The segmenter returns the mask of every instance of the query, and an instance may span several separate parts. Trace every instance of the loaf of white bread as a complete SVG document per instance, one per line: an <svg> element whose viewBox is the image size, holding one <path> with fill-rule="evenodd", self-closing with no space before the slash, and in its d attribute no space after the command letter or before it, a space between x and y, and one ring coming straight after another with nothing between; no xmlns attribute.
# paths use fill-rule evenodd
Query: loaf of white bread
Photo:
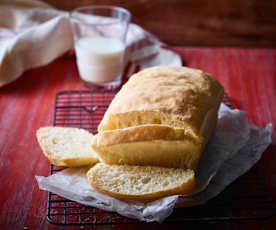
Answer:
<svg viewBox="0 0 276 230"><path fill-rule="evenodd" d="M195 170L203 148L210 138L216 126L217 118L217 114L224 92L223 87L211 76L200 70L184 67L165 67L160 66L146 69L132 76L116 95L107 110L98 128L98 134L94 136L92 147L97 153L102 162L107 164L124 165L157 166L161 167L190 169Z"/></svg>
<svg viewBox="0 0 276 230"><path fill-rule="evenodd" d="M77 167L84 166L93 165L98 162L98 156L91 147L92 143L93 135L89 132L83 129L67 127L41 127L36 133L37 139L42 150L44 154L49 160L53 164L58 166Z"/></svg>
<svg viewBox="0 0 276 230"><path fill-rule="evenodd" d="M199 70L183 67L152 67L144 70L132 76L117 94L107 110L98 128L98 134L94 136L86 131L72 128L46 127L39 129L37 133L37 138L44 153L53 164L71 167L97 163L98 159L102 162L98 163L87 172L88 181L93 188L102 193L121 199L146 201L177 194L190 194L196 185L195 172L202 150L210 138L215 128L217 120L217 114L223 95L223 88L213 77Z"/></svg>

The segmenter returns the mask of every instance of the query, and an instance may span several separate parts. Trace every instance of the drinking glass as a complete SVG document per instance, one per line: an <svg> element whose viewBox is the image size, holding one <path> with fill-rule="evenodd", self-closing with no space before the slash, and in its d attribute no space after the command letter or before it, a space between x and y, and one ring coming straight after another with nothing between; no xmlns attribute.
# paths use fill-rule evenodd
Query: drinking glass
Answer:
<svg viewBox="0 0 276 230"><path fill-rule="evenodd" d="M74 45L79 73L81 78L88 87L106 87L111 88L118 87L121 83L124 66L124 56L126 45L126 37L131 16L130 12L127 10L119 7L111 6L88 6L82 7L76 9L71 12L70 17L74 39Z"/></svg>

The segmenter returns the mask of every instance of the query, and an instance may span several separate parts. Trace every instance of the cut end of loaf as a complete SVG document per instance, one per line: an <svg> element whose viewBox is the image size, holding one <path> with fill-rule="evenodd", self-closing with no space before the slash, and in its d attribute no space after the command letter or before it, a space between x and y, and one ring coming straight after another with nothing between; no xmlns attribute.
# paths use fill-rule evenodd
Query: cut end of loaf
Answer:
<svg viewBox="0 0 276 230"><path fill-rule="evenodd" d="M181 194L188 194L192 192L195 186L195 176L193 170L187 170L172 168L167 168L148 166L108 165L103 163L99 163L87 172L87 176L89 182L94 189L100 192L119 199L142 200L152 200L167 196Z"/></svg>

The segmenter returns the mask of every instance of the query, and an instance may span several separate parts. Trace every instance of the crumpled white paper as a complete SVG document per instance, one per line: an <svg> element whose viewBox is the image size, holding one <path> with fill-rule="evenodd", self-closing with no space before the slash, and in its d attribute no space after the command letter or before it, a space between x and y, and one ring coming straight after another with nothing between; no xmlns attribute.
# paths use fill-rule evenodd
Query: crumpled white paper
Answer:
<svg viewBox="0 0 276 230"><path fill-rule="evenodd" d="M248 121L244 116L244 112L239 110L232 110L222 104L219 111L218 125L215 134L206 147L203 153L196 173L197 181L196 191L192 195L186 196L172 196L160 199L149 203L127 202L123 201L98 193L90 187L86 178L86 171L89 169L75 169L69 168L48 177L36 176L37 181L40 189L49 191L71 200L108 211L114 211L124 216L137 219L148 222L156 221L160 223L172 213L175 207L185 207L203 204L220 193L228 185L251 168L260 158L262 154L271 142L272 129L272 125L268 124L264 129L258 127Z"/></svg>

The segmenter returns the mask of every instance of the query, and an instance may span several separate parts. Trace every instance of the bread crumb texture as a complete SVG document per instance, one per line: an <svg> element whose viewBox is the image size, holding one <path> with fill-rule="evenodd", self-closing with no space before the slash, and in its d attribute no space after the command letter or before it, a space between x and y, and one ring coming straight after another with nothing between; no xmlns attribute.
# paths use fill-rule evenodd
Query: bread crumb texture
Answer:
<svg viewBox="0 0 276 230"><path fill-rule="evenodd" d="M194 186L194 170L187 170L172 168L167 168L148 166L139 166L117 165L108 165L103 163L99 163L91 169L90 169L87 175L91 186L97 190L115 197L129 199L156 199L166 195L181 194L185 194L191 192Z"/></svg>
<svg viewBox="0 0 276 230"><path fill-rule="evenodd" d="M40 145L45 155L53 164L61 166L80 166L92 164L97 162L98 160L97 154L95 153L91 147L93 139L93 135L89 132L83 129L66 127L41 127L37 132L37 138Z"/></svg>

